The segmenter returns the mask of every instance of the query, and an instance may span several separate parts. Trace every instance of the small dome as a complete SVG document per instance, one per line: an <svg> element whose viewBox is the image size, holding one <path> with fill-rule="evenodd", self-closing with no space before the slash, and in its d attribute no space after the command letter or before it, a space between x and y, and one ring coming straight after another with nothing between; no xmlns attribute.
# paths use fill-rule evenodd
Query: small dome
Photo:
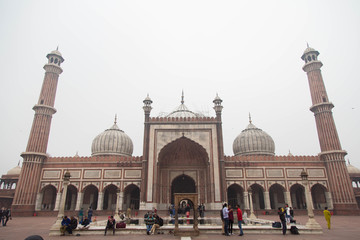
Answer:
<svg viewBox="0 0 360 240"><path fill-rule="evenodd" d="M199 113L195 113L191 111L185 106L184 101L184 94L182 91L181 103L174 111L167 115L165 116L168 118L172 118L172 117L176 118L177 117L182 118L186 118L191 117L189 118L196 117L201 117L205 116Z"/></svg>
<svg viewBox="0 0 360 240"><path fill-rule="evenodd" d="M21 167L19 166L17 166L11 169L7 172L7 175L20 175L21 169Z"/></svg>
<svg viewBox="0 0 360 240"><path fill-rule="evenodd" d="M115 123L111 128L106 130L95 138L92 143L92 156L110 155L131 156L133 152L133 145L132 141L129 136L119 129L115 121Z"/></svg>
<svg viewBox="0 0 360 240"><path fill-rule="evenodd" d="M193 117L200 117L203 115L196 113L195 113L191 111L182 103L178 108L166 116L167 117L169 118L174 117L180 117L184 118Z"/></svg>
<svg viewBox="0 0 360 240"><path fill-rule="evenodd" d="M59 55L57 56L62 56L62 54L57 50L53 50L50 54Z"/></svg>
<svg viewBox="0 0 360 240"><path fill-rule="evenodd" d="M245 130L242 131L236 138L233 143L233 151L235 155L275 155L275 145L273 140L270 135L253 125L250 120L250 123Z"/></svg>
<svg viewBox="0 0 360 240"><path fill-rule="evenodd" d="M349 163L347 166L348 173L351 175L360 175L360 170L354 166Z"/></svg>
<svg viewBox="0 0 360 240"><path fill-rule="evenodd" d="M313 48L312 48L308 46L305 50L301 58L303 60L305 60L305 55L311 52L314 52L316 55L317 57L319 54L319 52Z"/></svg>

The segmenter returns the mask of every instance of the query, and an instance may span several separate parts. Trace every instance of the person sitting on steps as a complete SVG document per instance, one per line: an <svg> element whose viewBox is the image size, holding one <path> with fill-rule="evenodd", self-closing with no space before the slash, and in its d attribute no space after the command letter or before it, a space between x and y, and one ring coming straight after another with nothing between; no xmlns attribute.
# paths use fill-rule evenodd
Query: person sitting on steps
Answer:
<svg viewBox="0 0 360 240"><path fill-rule="evenodd" d="M106 235L107 231L107 229L112 229L113 231L113 235L115 235L115 228L116 224L114 223L116 223L114 217L112 216L108 218L107 224L105 230L104 236Z"/></svg>

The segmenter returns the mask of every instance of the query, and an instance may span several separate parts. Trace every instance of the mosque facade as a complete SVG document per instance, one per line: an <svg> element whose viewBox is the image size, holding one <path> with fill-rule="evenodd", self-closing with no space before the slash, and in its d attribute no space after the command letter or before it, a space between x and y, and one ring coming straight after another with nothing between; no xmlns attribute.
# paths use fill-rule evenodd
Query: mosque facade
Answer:
<svg viewBox="0 0 360 240"><path fill-rule="evenodd" d="M57 49L47 55L48 63L44 65L45 75L38 102L33 108L35 112L33 123L26 149L21 155L23 160L16 186L11 208L13 215L30 215L55 211L59 210L63 186L64 172L69 171L71 176L65 203L65 211L76 211L90 207L97 211L112 211L129 208L143 210L151 209L166 210L174 200L174 193L197 193L199 201L205 205L207 210L216 210L221 208L223 202L228 202L232 205L239 204L242 209L249 210L251 202L256 210L272 211L286 203L295 209L306 209L305 190L300 174L305 171L308 176L313 208L320 209L327 207L338 213L348 213L358 208L359 194L355 191L344 159L346 152L341 147L332 114L333 104L329 101L320 69L323 64L318 59L319 52L309 46L301 56L305 63L303 70L307 73L313 106L309 109L314 113L321 151L317 156L279 156L275 155L275 144L271 136L259 128L249 118L249 124L236 138L233 143L234 156L224 156L222 121L222 99L218 96L213 100L215 115L211 117L193 112L186 107L183 95L180 104L176 110L163 117L151 117L152 101L148 95L143 101L144 119L143 156L133 156L133 144L131 138L117 126L116 118L112 126L94 138L91 148L92 154L87 157L53 157L46 155L52 116L57 111L54 107L56 91L59 76L62 72L61 63L65 60Z"/></svg>

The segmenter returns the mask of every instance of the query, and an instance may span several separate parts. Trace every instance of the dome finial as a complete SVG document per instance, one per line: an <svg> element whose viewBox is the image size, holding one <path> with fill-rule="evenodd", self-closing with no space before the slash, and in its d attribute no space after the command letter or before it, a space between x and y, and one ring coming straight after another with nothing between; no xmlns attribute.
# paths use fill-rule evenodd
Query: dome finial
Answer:
<svg viewBox="0 0 360 240"><path fill-rule="evenodd" d="M182 90L181 104L184 104L184 91Z"/></svg>
<svg viewBox="0 0 360 240"><path fill-rule="evenodd" d="M58 52L59 45L58 45L56 49Z"/></svg>
<svg viewBox="0 0 360 240"><path fill-rule="evenodd" d="M249 113L249 123L251 124L252 123L250 111Z"/></svg>
<svg viewBox="0 0 360 240"><path fill-rule="evenodd" d="M307 41L307 48L309 48L309 43Z"/></svg>
<svg viewBox="0 0 360 240"><path fill-rule="evenodd" d="M114 124L117 124L117 114L115 114L115 117Z"/></svg>

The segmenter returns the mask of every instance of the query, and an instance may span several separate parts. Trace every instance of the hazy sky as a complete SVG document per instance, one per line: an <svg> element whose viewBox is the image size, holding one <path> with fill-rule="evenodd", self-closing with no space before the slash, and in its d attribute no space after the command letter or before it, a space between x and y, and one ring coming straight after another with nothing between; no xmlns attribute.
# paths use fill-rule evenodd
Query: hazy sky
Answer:
<svg viewBox="0 0 360 240"><path fill-rule="evenodd" d="M342 146L352 164L360 168L359 124L360 120L359 80L360 60L360 1L140 1L0 1L0 110L1 114L0 135L0 149L1 175L16 166L21 158L20 153L25 151L34 115L33 106L37 103L44 75L43 65L47 62L46 55L58 46L65 60L62 66L64 72L60 75L55 104L57 112L53 117L48 148L50 156L74 156L77 151L80 156L90 156L92 140L98 135L113 124L115 114L118 114L118 126L128 134L134 143L134 156L142 156L144 114L142 101L148 93L153 101L152 117L171 112L180 104L182 89L185 94L185 103L190 110L215 116L212 102L217 92L223 100L223 128L225 155L233 155L232 146L234 138L248 125L248 115L251 111L253 124L265 131L274 138L276 155L287 155L290 150L293 155L317 155L320 151L313 113L309 111L311 100L306 73L302 71L303 62L300 58L308 43L320 52L319 59L323 62L322 72L330 101L334 103L333 113Z"/></svg>

